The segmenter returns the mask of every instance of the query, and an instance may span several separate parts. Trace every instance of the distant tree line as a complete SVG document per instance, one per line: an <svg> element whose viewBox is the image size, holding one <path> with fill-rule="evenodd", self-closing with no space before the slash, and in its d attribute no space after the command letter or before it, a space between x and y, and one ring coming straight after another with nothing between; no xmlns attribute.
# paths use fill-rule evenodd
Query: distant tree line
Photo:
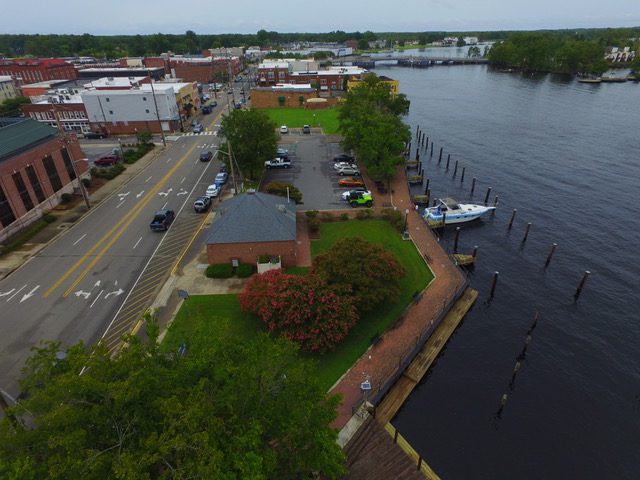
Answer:
<svg viewBox="0 0 640 480"><path fill-rule="evenodd" d="M594 73L601 74L610 67L604 57L606 48L611 46L640 48L640 28L635 29L616 29L586 30L571 33L567 31L541 32L521 32L512 34L494 45L488 53L489 61L493 66L515 68L525 71L536 72L571 73Z"/></svg>

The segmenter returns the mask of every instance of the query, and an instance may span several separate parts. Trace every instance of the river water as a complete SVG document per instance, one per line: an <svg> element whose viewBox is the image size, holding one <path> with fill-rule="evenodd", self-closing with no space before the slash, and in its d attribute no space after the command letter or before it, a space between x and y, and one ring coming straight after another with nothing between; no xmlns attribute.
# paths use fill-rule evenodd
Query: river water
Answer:
<svg viewBox="0 0 640 480"><path fill-rule="evenodd" d="M472 177L478 177L473 200L482 201L489 185L500 198L496 216L461 227L460 250L469 254L475 244L479 247L477 267L470 274L472 286L480 292L479 299L425 378L392 422L443 479L485 478L489 479L640 478L640 251L639 181L640 177L640 84L583 85L570 78L547 75L530 77L493 71L485 66L437 66L426 69L378 68L376 73L400 80L400 89L412 102L407 120L415 134L416 124L435 142L433 158L421 155L433 195L468 200ZM585 269L592 272L578 301L574 302L574 293ZM536 310L541 314L523 356L523 347ZM488 302L493 272L500 271L494 299ZM553 242L559 245L548 269L543 266ZM451 250L455 231L448 229L442 241ZM521 242L527 222L533 223L526 243ZM507 227L513 208L518 210L512 230ZM453 179L454 160L460 161L457 178ZM505 407L498 413L503 394L509 395ZM437 165L439 147L444 147L443 162ZM451 154L451 169L445 171L446 154ZM517 360L521 366L513 381L512 374ZM461 167L466 167L464 185L460 181Z"/></svg>

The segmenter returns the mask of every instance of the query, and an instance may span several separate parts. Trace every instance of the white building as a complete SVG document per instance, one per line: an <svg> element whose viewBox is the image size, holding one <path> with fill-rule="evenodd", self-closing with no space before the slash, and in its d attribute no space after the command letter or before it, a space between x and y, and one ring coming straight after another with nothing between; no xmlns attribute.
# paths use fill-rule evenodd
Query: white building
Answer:
<svg viewBox="0 0 640 480"><path fill-rule="evenodd" d="M18 92L16 88L15 84L11 76L0 76L0 103L1 103L8 99L18 97Z"/></svg>

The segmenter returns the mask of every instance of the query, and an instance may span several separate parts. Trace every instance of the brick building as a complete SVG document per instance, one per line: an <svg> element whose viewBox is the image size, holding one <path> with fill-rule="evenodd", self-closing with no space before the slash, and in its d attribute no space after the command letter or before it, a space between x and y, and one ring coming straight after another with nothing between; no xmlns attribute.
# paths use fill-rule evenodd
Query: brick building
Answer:
<svg viewBox="0 0 640 480"><path fill-rule="evenodd" d="M47 80L74 79L78 78L78 73L74 65L61 59L19 59L15 60L7 59L0 59L0 75L7 75L12 77L18 87L24 84L46 81Z"/></svg>
<svg viewBox="0 0 640 480"><path fill-rule="evenodd" d="M88 175L88 162L85 158L75 135L63 136L54 128L30 119L8 119L0 122L0 241L22 230L58 204L63 193L71 193L80 187L77 176L84 177Z"/></svg>
<svg viewBox="0 0 640 480"><path fill-rule="evenodd" d="M356 80L361 80L368 71L362 68L351 66L333 66L327 69L319 69L317 62L310 60L279 60L275 61L265 61L259 65L257 75L257 82L259 86L273 86L277 84L310 84L317 85L321 91L341 91L346 90L346 82Z"/></svg>
<svg viewBox="0 0 640 480"><path fill-rule="evenodd" d="M45 95L42 99L34 103L21 106L24 116L61 130L63 132L87 133L90 129L86 108L79 94L74 94L69 95L66 90L59 90L49 95Z"/></svg>
<svg viewBox="0 0 640 480"><path fill-rule="evenodd" d="M283 267L296 266L296 213L295 204L287 202L286 198L258 192L250 192L233 197L221 203L206 240L208 260L210 264L232 263L236 262L255 265L260 255L280 256Z"/></svg>

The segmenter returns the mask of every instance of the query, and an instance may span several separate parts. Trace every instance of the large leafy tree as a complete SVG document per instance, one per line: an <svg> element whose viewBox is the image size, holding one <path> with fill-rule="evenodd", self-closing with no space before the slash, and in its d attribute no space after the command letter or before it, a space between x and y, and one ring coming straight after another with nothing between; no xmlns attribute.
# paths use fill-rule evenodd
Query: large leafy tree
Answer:
<svg viewBox="0 0 640 480"><path fill-rule="evenodd" d="M317 276L304 276L285 274L277 270L273 270L251 277L240 297L241 307L246 311L259 315L265 323L270 331L275 331L284 337L299 343L304 350L321 353L332 349L344 339L349 331L355 324L358 318L356 309L347 289L341 286L329 286Z"/></svg>
<svg viewBox="0 0 640 480"><path fill-rule="evenodd" d="M301 360L291 342L260 336L250 343L216 341L205 349L189 351L184 357L160 352L151 333L151 343L145 344L131 337L128 347L115 357L100 346L87 353L80 343L68 349L63 360L58 356L59 344L50 343L38 348L28 362L22 386L30 397L12 410L26 425L14 430L6 418L0 426L0 479L86 479L125 478L172 479L231 479L308 478L314 471L333 479L343 474L343 454L336 443L336 432L327 426L334 420L338 397L327 397L314 379L307 361Z"/></svg>
<svg viewBox="0 0 640 480"><path fill-rule="evenodd" d="M404 269L397 261L395 257L380 246L358 237L340 239L326 252L313 258L312 275L320 278L331 286L345 287L350 289L356 305L360 311L367 311L386 301L393 301L400 293L400 281L404 275Z"/></svg>
<svg viewBox="0 0 640 480"><path fill-rule="evenodd" d="M392 95L389 86L382 82L377 76L370 74L357 86L350 90L339 114L340 128L343 135L343 145L345 149L354 151L359 159L366 165L369 175L376 180L389 179L395 174L395 166L403 162L402 154L411 135L408 126L402 122L401 116L406 115L409 109L409 102L404 94Z"/></svg>
<svg viewBox="0 0 640 480"><path fill-rule="evenodd" d="M15 117L20 116L21 112L21 106L30 103L29 98L21 96L10 98L6 99L4 102L0 103L0 117Z"/></svg>
<svg viewBox="0 0 640 480"><path fill-rule="evenodd" d="M224 118L222 124L224 135L231 145L232 153L239 168L245 176L256 179L263 170L265 161L274 157L276 153L278 138L276 131L276 125L264 111L253 109L243 109L241 110L234 110Z"/></svg>

